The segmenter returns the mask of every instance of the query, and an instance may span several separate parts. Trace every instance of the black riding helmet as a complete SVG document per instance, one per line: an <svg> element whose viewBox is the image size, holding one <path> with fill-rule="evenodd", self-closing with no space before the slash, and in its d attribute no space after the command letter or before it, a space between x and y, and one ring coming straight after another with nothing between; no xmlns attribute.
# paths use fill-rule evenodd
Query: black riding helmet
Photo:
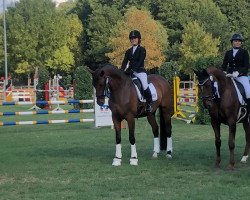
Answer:
<svg viewBox="0 0 250 200"><path fill-rule="evenodd" d="M242 42L243 41L243 37L241 36L242 35L237 33L233 35L232 36L230 40L231 42L235 40L238 40Z"/></svg>
<svg viewBox="0 0 250 200"><path fill-rule="evenodd" d="M132 38L136 38L141 39L141 35L139 31L138 30L134 30L130 32L129 37L130 41Z"/></svg>

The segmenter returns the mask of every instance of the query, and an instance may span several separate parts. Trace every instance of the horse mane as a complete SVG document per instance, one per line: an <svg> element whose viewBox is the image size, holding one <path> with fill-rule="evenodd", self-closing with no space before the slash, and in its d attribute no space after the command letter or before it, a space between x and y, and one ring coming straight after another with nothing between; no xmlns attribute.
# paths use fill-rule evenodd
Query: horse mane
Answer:
<svg viewBox="0 0 250 200"><path fill-rule="evenodd" d="M105 74L108 76L112 76L114 78L128 78L128 76L122 71L117 68L119 67L116 67L116 66L109 63L108 63L106 64L105 64L98 69L100 70L104 70Z"/></svg>

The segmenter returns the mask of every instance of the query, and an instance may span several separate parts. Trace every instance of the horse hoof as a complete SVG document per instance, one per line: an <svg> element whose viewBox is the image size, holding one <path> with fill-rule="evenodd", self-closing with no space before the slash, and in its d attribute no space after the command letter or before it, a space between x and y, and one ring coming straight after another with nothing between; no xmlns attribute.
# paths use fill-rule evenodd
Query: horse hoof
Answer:
<svg viewBox="0 0 250 200"><path fill-rule="evenodd" d="M121 166L121 159L117 158L114 158L113 161L112 166Z"/></svg>
<svg viewBox="0 0 250 200"><path fill-rule="evenodd" d="M172 155L170 154L166 154L166 158L172 158Z"/></svg>
<svg viewBox="0 0 250 200"><path fill-rule="evenodd" d="M131 158L130 161L130 165L135 166L139 165L138 164L138 159L136 158Z"/></svg>
<svg viewBox="0 0 250 200"><path fill-rule="evenodd" d="M158 153L156 152L154 152L152 156L152 159L157 159L158 157Z"/></svg>
<svg viewBox="0 0 250 200"><path fill-rule="evenodd" d="M227 168L228 171L234 171L235 168L233 167L235 166L229 165Z"/></svg>
<svg viewBox="0 0 250 200"><path fill-rule="evenodd" d="M248 159L248 154L247 156L243 156L240 162L244 164L246 164Z"/></svg>

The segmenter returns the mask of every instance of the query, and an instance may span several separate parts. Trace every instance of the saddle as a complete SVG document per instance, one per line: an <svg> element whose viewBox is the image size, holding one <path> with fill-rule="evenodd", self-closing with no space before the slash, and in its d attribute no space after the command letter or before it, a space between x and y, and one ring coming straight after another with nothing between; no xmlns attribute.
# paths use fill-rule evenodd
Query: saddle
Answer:
<svg viewBox="0 0 250 200"><path fill-rule="evenodd" d="M132 73L130 76L132 80L137 92L138 100L141 102L146 102L146 99L144 97L144 92L141 81L134 75ZM152 101L156 101L158 97L157 94L156 90L153 84L151 83L149 83L149 87L152 97Z"/></svg>
<svg viewBox="0 0 250 200"><path fill-rule="evenodd" d="M246 98L247 100L245 92L243 85L239 82L232 78L233 79L231 79L233 83L237 93L238 99L240 104L244 106L245 104L246 106ZM214 93L217 98L220 98L220 94L219 93L218 88L214 87L213 89Z"/></svg>

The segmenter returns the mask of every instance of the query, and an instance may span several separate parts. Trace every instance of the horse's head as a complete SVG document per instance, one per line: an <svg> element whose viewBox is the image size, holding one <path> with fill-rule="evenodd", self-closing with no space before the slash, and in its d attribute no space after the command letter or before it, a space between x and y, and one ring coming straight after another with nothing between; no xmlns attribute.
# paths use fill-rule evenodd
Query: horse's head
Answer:
<svg viewBox="0 0 250 200"><path fill-rule="evenodd" d="M103 106L105 102L106 92L105 90L107 89L107 76L105 74L105 70L104 70L101 68L94 71L89 70L92 75L92 84L94 87L96 91L97 104L100 106Z"/></svg>
<svg viewBox="0 0 250 200"><path fill-rule="evenodd" d="M212 76L208 73L206 69L201 70L203 71L195 71L195 75L196 74L198 78L198 82L199 88L201 91L201 93L203 101L204 106L207 108L211 107L214 99L215 97L214 84L214 80L213 76Z"/></svg>

